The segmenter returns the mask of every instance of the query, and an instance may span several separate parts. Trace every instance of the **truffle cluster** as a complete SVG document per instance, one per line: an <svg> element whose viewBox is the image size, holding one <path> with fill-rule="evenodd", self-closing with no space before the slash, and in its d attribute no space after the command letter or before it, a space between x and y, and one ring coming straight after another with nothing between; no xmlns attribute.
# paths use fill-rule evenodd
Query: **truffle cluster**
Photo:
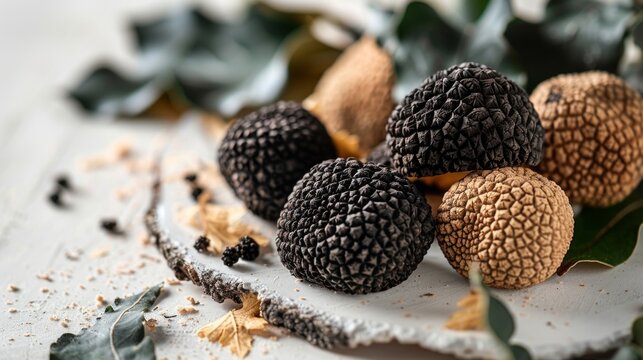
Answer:
<svg viewBox="0 0 643 360"><path fill-rule="evenodd" d="M436 73L430 77L419 87L406 96L393 112L388 121L387 143L390 151L393 166L403 174L409 176L428 176L451 172L457 172L525 165L535 166L541 161L544 131L526 92L511 80L486 66L473 63L464 63Z"/></svg>
<svg viewBox="0 0 643 360"><path fill-rule="evenodd" d="M629 87L619 78L604 72L587 72L577 74L561 75L548 80L538 86L532 94L531 99L540 115L545 132L545 153L543 161L538 168L541 173L561 186L567 194L572 202L594 206L607 206L620 202L637 187L643 176L643 98L633 89Z"/></svg>
<svg viewBox="0 0 643 360"><path fill-rule="evenodd" d="M324 160L336 157L335 149L331 139L323 126L318 119L295 102L279 102L260 109L235 122L227 132L219 148L218 159L221 173L236 194L252 212L268 220L276 220L294 185L312 166Z"/></svg>
<svg viewBox="0 0 643 360"><path fill-rule="evenodd" d="M382 166L349 158L323 162L315 166L298 182L284 207L278 222L276 246L282 262L295 276L330 289L352 294L361 294L385 290L397 285L409 277L425 255L434 238L434 227L430 208L412 184L400 174Z"/></svg>
<svg viewBox="0 0 643 360"><path fill-rule="evenodd" d="M473 263L478 263L485 283L498 288L522 288L540 283L552 276L560 265L570 245L573 233L573 211L563 190L553 182L527 168L504 168L495 170L471 173L455 185L445 194L436 218L437 236L440 247L451 265L466 278Z"/></svg>

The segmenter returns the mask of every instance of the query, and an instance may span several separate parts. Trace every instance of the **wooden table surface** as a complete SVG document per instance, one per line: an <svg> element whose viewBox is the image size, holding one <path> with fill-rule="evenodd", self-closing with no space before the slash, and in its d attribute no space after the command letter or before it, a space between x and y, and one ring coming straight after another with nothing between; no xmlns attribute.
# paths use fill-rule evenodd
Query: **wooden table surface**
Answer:
<svg viewBox="0 0 643 360"><path fill-rule="evenodd" d="M0 291L4 309L0 314L0 357L4 359L48 358L49 345L64 332L76 333L93 322L97 312L96 297L101 295L108 299L137 292L173 276L153 246L143 245L136 238L144 231L138 216L146 204L136 197L122 202L113 195L116 188L131 185L133 177L122 165L91 172L82 171L78 163L88 155L103 151L116 141L125 137L133 141L135 154L149 151L159 137L171 130L172 124L156 121L115 121L87 116L65 97L65 91L99 60L110 59L123 67L132 67L134 61L126 32L128 19L161 12L178 1L102 1L70 0L50 1L23 0L0 3L0 121ZM195 286L186 283L168 287L157 309L147 315L160 321L154 335L158 357L172 359L235 358L217 345L199 341L194 332L201 326L216 319L234 306L229 303L219 304L203 296ZM276 340L258 338L249 358L299 359L338 358L449 358L409 345L391 344L333 351L322 350L292 336L284 336ZM52 190L54 177L61 173L69 174L77 190L67 198L71 208L64 210L56 209L47 202L47 195ZM134 218L126 237L119 238L107 235L98 227L99 219L107 217ZM176 314L176 305L188 305L185 298L189 294L201 302L197 314L166 319L162 315ZM16 284L18 291L4 289Z"/></svg>

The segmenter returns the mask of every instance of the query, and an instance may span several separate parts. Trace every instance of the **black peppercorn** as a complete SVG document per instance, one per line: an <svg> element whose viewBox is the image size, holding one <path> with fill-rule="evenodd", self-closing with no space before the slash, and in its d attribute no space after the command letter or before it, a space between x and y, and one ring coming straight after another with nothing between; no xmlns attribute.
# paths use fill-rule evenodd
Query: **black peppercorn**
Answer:
<svg viewBox="0 0 643 360"><path fill-rule="evenodd" d="M56 177L55 182L58 186L59 187L66 190L71 190L72 188L71 183L67 175L60 175Z"/></svg>
<svg viewBox="0 0 643 360"><path fill-rule="evenodd" d="M258 243L251 237L246 235L246 236L241 237L240 241L238 245L240 256L243 260L250 261L254 261L259 255L260 249Z"/></svg>
<svg viewBox="0 0 643 360"><path fill-rule="evenodd" d="M198 201L199 197L203 194L204 190L202 187L196 186L192 189L191 194L191 195L194 201Z"/></svg>
<svg viewBox="0 0 643 360"><path fill-rule="evenodd" d="M203 236L200 236L195 240L194 247L197 251L203 253L203 252L207 252L207 249L210 243L210 241L206 236L202 235Z"/></svg>
<svg viewBox="0 0 643 360"><path fill-rule="evenodd" d="M107 232L114 235L122 235L123 233L122 229L120 229L117 220L112 218L101 219L100 224L101 228Z"/></svg>
<svg viewBox="0 0 643 360"><path fill-rule="evenodd" d="M185 175L184 178L185 181L191 183L195 183L198 177L196 173L189 173Z"/></svg>
<svg viewBox="0 0 643 360"><path fill-rule="evenodd" d="M224 250L222 254L222 258L224 265L230 267L237 263L239 260L240 255L238 249L235 245L235 247L228 247Z"/></svg>
<svg viewBox="0 0 643 360"><path fill-rule="evenodd" d="M64 207L65 205L62 199L62 193L58 187L55 191L48 196L49 201L54 205L58 207Z"/></svg>

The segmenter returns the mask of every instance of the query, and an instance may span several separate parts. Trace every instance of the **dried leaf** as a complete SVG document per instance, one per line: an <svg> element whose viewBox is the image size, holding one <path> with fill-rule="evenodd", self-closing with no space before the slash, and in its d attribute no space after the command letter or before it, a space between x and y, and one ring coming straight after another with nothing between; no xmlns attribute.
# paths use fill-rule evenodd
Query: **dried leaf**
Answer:
<svg viewBox="0 0 643 360"><path fill-rule="evenodd" d="M457 330L484 330L484 304L483 297L481 296L479 291L473 290L460 300L457 302L458 309L450 317L445 325L446 329Z"/></svg>
<svg viewBox="0 0 643 360"><path fill-rule="evenodd" d="M332 131L331 130L330 135L336 148L338 156L341 157L349 157L362 158L367 155L360 149L359 142L359 137L355 135L351 134L346 131L342 130Z"/></svg>
<svg viewBox="0 0 643 360"><path fill-rule="evenodd" d="M241 296L242 306L240 309L233 310L214 322L204 326L198 330L197 335L202 338L206 338L211 342L217 342L224 347L229 348L230 352L242 358L244 358L250 351L252 347L253 335L262 335L267 334L268 324L266 320L260 317L260 302L255 294L244 294Z"/></svg>
<svg viewBox="0 0 643 360"><path fill-rule="evenodd" d="M207 197L200 197L198 205L182 209L178 216L181 222L202 231L204 235L210 239L208 250L215 254L221 254L226 247L238 244L240 237L247 235L252 237L262 247L269 245L269 240L250 226L240 221L241 217L247 212L243 207L227 207L211 204L207 202Z"/></svg>
<svg viewBox="0 0 643 360"><path fill-rule="evenodd" d="M454 313L446 323L446 327L453 330L485 330L496 340L502 354L502 358L516 360L530 360L531 356L527 350L523 346L511 343L510 340L515 331L515 326L513 317L508 309L499 298L492 294L490 290L482 283L482 277L477 266L473 266L469 276L472 291L460 301L458 303L459 310Z"/></svg>

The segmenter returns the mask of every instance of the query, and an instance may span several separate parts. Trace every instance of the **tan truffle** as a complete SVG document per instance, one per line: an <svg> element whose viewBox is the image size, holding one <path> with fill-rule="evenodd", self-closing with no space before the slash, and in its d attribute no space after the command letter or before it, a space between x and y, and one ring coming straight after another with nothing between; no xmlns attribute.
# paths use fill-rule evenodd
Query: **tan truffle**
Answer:
<svg viewBox="0 0 643 360"><path fill-rule="evenodd" d="M594 206L607 206L620 202L637 187L643 175L643 100L639 94L617 77L604 72L587 72L576 74L561 75L541 83L533 92L531 99L545 129L545 147L544 158L537 170L561 186L572 202Z"/></svg>
<svg viewBox="0 0 643 360"><path fill-rule="evenodd" d="M437 215L437 239L444 254L456 271L467 278L472 263L479 263L484 283L492 287L515 289L527 287L544 281L555 273L569 247L573 233L573 211L566 195L558 185L528 168L501 168L501 169L473 172L457 183L445 194Z"/></svg>
<svg viewBox="0 0 643 360"><path fill-rule="evenodd" d="M359 137L361 151L368 151L380 143L385 137L387 120L394 107L394 101L392 97L392 90L394 83L394 70L392 61L387 52L380 48L374 39L370 37L364 37L348 48L324 74L317 85L314 92L304 105L317 115L331 133L337 131L344 130Z"/></svg>

